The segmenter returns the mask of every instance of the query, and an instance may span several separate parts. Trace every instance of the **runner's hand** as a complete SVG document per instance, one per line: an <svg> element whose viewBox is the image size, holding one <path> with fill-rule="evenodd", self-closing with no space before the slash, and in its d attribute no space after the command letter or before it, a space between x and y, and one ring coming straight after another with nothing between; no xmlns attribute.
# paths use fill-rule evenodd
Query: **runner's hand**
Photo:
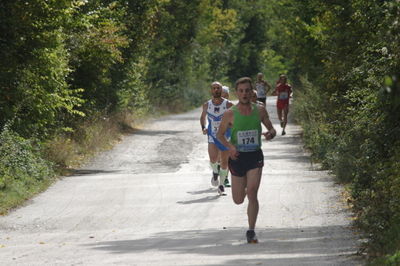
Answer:
<svg viewBox="0 0 400 266"><path fill-rule="evenodd" d="M266 132L261 134L264 135L266 140L270 140L274 138L274 137L273 133L269 132Z"/></svg>
<svg viewBox="0 0 400 266"><path fill-rule="evenodd" d="M229 157L233 160L237 160L237 158L239 154L239 153L236 149L236 147L232 145L233 146L229 148Z"/></svg>
<svg viewBox="0 0 400 266"><path fill-rule="evenodd" d="M204 128L202 131L204 136L205 135L207 134L207 128Z"/></svg>

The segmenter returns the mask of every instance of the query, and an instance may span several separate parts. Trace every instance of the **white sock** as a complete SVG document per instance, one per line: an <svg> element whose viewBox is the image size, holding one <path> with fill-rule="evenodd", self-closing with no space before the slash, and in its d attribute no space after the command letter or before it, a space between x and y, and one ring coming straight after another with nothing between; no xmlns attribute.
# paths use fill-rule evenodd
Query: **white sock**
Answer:
<svg viewBox="0 0 400 266"><path fill-rule="evenodd" d="M224 185L225 180L227 177L228 173L228 169L223 169L221 168L219 172L220 178L220 185Z"/></svg>
<svg viewBox="0 0 400 266"><path fill-rule="evenodd" d="M218 163L212 163L210 162L211 167L213 171L213 173L217 174L218 172Z"/></svg>

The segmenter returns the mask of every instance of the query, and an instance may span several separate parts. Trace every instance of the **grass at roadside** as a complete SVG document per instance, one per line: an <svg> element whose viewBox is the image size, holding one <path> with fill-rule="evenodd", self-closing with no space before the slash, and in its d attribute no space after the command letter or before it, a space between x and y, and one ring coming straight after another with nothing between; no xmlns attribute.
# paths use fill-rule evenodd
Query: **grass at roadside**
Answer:
<svg viewBox="0 0 400 266"><path fill-rule="evenodd" d="M390 256L386 256L382 258L379 258L375 260L371 263L371 265L378 266L382 265L395 266L400 265L400 251L399 251L394 254Z"/></svg>
<svg viewBox="0 0 400 266"><path fill-rule="evenodd" d="M120 113L109 116L99 115L94 116L90 119L86 119L79 124L72 133L61 134L52 139L47 141L44 145L45 149L45 157L55 163L56 167L61 174L68 174L68 170L80 166L96 153L110 148L121 139L122 134L129 128L133 128L136 120L132 117L134 116L127 113Z"/></svg>
<svg viewBox="0 0 400 266"><path fill-rule="evenodd" d="M21 205L27 200L33 196L45 190L52 184L55 179L55 175L39 181L29 184L29 185L22 181L16 181L12 183L5 189L0 190L0 215L4 215L8 213L11 209Z"/></svg>
<svg viewBox="0 0 400 266"><path fill-rule="evenodd" d="M34 139L26 140L7 128L2 131L0 149L0 215L7 214L8 211L20 205L37 194L47 189L58 177L71 174L71 170L80 166L97 153L111 148L116 143L121 140L122 135L128 132L132 132L132 129L147 118L133 115L125 112L107 116L97 115L80 123L73 132L60 134L51 139L41 143L36 143Z"/></svg>
<svg viewBox="0 0 400 266"><path fill-rule="evenodd" d="M53 139L40 143L35 139L25 139L6 127L1 131L0 140L0 215L5 215L12 209L21 205L27 200L46 189L61 176L69 175L71 170L80 166L97 153L111 148L114 144L118 142L124 134L132 132L143 121L151 116L135 116L126 112L122 112L109 116L104 116L98 115L86 120L79 124L73 132L56 135Z"/></svg>

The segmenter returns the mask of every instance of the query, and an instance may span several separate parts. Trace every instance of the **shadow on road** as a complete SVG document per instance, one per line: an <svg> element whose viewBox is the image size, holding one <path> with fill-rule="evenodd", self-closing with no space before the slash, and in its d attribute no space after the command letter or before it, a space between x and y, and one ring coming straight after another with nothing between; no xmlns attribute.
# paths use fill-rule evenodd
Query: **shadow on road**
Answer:
<svg viewBox="0 0 400 266"><path fill-rule="evenodd" d="M161 135L175 135L181 133L185 133L185 131L173 130L137 130L132 134L139 135L146 135L150 136Z"/></svg>
<svg viewBox="0 0 400 266"><path fill-rule="evenodd" d="M181 204L187 204L202 203L206 203L217 199L221 197L220 195L215 195L213 196L207 196L199 199L184 201L179 201L176 203ZM215 190L214 193L217 193Z"/></svg>
<svg viewBox="0 0 400 266"><path fill-rule="evenodd" d="M186 193L193 195L203 194L210 193L215 193L215 189L211 188L202 190L194 191L189 191Z"/></svg>
<svg viewBox="0 0 400 266"><path fill-rule="evenodd" d="M117 173L121 171L119 170L108 170L90 169L69 169L69 171L70 175L75 176L85 176L101 174L108 174Z"/></svg>
<svg viewBox="0 0 400 266"><path fill-rule="evenodd" d="M330 226L295 228L276 228L258 229L258 234L260 243L256 245L245 244L244 228L230 228L218 230L196 230L165 232L159 232L144 238L113 241L104 241L86 245L94 249L117 254L150 252L155 251L178 255L183 254L187 255L192 254L212 256L224 256L225 263L221 265L312 265L357 265L356 258L357 249L351 235L343 226ZM249 255L248 259L237 259L237 255ZM260 258L251 258L252 255L262 256ZM157 258L149 258L150 261Z"/></svg>

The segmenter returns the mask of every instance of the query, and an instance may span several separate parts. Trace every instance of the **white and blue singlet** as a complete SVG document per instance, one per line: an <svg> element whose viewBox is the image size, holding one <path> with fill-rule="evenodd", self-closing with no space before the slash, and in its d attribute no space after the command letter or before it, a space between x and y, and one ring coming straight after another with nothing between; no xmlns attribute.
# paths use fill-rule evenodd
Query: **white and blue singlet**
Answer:
<svg viewBox="0 0 400 266"><path fill-rule="evenodd" d="M208 101L207 114L208 126L207 130L208 138L208 143L212 143L216 145L219 150L225 151L229 149L226 147L217 139L216 135L219 128L220 122L221 124L222 117L226 110L228 110L227 106L228 100L224 99L222 103L218 105L216 105L210 100ZM226 138L229 140L231 135L230 128L228 128L228 129L225 133Z"/></svg>

